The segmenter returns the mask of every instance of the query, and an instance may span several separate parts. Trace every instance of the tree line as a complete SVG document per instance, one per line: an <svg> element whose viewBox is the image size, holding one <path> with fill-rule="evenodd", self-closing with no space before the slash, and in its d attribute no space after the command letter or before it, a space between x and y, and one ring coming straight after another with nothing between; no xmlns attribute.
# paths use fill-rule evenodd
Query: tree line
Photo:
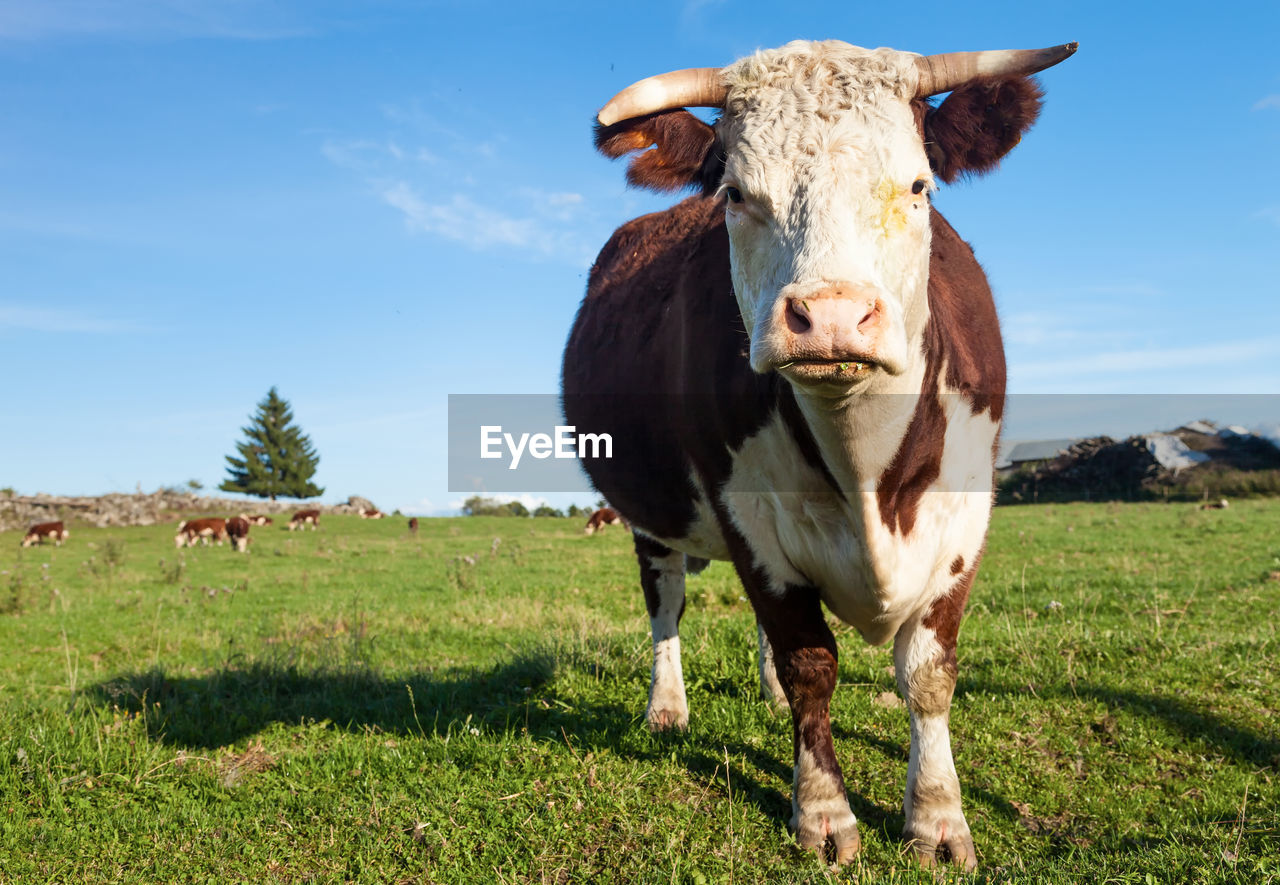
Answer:
<svg viewBox="0 0 1280 885"><path fill-rule="evenodd" d="M492 516L582 518L588 517L594 511L572 504L565 511L542 504L531 512L527 506L518 501L501 502L495 499L479 495L475 495L465 500L462 506L462 513L467 516ZM599 501L598 506L603 507L605 502Z"/></svg>

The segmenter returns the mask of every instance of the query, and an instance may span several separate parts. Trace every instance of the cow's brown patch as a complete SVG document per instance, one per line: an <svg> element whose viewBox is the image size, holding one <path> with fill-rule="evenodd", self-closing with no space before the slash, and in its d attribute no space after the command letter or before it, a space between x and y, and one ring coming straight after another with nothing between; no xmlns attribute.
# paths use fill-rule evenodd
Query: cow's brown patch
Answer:
<svg viewBox="0 0 1280 885"><path fill-rule="evenodd" d="M981 560L980 551L971 566L959 576L948 592L933 603L921 622L923 626L932 630L941 649L941 656L937 664L949 674L953 683L958 673L956 650L959 628L967 600Z"/></svg>
<svg viewBox="0 0 1280 885"><path fill-rule="evenodd" d="M953 561L950 567L950 572L953 576L959 574L964 568L964 560L963 556L957 556Z"/></svg>
<svg viewBox="0 0 1280 885"><path fill-rule="evenodd" d="M937 357L946 370L945 380L948 388L959 392L970 404L974 415L987 411L994 422L1002 420L1006 383L1006 366L998 318L988 282L970 247L939 212L931 211L932 244L928 293L930 317L925 334L926 353Z"/></svg>

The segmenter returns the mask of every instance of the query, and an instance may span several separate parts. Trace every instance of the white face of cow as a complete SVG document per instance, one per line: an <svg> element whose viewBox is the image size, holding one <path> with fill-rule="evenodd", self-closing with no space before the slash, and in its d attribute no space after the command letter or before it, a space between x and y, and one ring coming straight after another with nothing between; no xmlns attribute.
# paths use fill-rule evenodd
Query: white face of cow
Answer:
<svg viewBox="0 0 1280 885"><path fill-rule="evenodd" d="M718 131L727 156L723 181L734 287L750 341L750 362L755 372L777 371L804 388L844 392L861 388L876 376L903 374L918 347L928 314L926 291L930 249L928 194L934 182L910 104L917 83L912 54L889 50L867 50L837 42L798 42L742 60L723 71L730 90Z"/></svg>

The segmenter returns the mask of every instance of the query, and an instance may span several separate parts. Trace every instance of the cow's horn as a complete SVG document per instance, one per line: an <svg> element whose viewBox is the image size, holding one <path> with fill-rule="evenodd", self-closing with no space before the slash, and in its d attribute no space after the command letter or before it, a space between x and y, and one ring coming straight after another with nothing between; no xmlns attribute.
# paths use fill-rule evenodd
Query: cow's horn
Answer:
<svg viewBox="0 0 1280 885"><path fill-rule="evenodd" d="M1058 46L1032 50L1004 50L949 53L918 57L915 62L920 77L916 97L924 97L949 91L977 77L1005 77L1029 75L1053 66L1074 54L1079 47L1076 41Z"/></svg>
<svg viewBox="0 0 1280 885"><path fill-rule="evenodd" d="M602 125L609 126L620 121L664 110L685 107L722 107L728 91L721 78L719 68L691 68L653 76L635 83L620 92L606 104L596 117Z"/></svg>

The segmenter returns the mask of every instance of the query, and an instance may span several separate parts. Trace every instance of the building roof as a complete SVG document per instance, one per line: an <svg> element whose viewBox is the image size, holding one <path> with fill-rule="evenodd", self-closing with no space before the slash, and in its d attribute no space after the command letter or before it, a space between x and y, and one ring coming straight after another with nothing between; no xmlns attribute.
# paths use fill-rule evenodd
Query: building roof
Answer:
<svg viewBox="0 0 1280 885"><path fill-rule="evenodd" d="M1025 461L1042 460L1056 457L1069 449L1078 440L1074 439L1057 439L1055 440L1046 440L1022 442L1015 445L1009 454L1010 460L1015 463Z"/></svg>

